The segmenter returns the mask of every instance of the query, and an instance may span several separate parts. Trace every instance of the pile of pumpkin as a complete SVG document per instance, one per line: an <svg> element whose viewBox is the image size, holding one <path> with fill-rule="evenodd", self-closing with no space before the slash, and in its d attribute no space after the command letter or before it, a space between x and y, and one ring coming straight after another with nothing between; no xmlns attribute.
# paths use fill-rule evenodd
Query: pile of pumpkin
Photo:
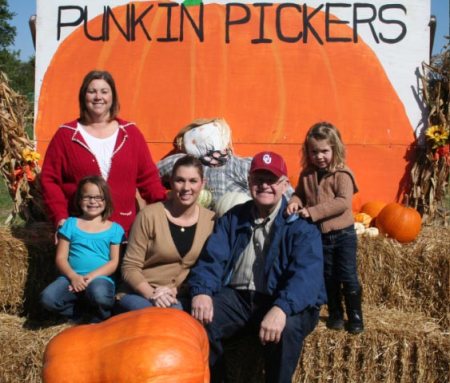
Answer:
<svg viewBox="0 0 450 383"><path fill-rule="evenodd" d="M413 208L395 202L387 203L380 201L371 201L362 205L359 212L354 213L355 227L357 234L361 235L365 235L369 237L376 237L380 234L387 237L394 239L401 243L407 243L412 241L417 237L420 232L422 224L422 220L420 214Z"/></svg>

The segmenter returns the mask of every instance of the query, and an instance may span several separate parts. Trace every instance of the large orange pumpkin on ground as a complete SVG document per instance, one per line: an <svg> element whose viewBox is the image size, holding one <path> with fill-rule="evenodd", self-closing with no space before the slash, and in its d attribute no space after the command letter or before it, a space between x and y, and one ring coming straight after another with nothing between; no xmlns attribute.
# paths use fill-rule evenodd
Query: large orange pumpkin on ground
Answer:
<svg viewBox="0 0 450 383"><path fill-rule="evenodd" d="M420 233L422 221L420 214L413 208L402 205L398 203L388 203L381 211L378 215L375 221L376 226L380 231L380 233L397 240L402 243L407 243L413 241L418 235Z"/></svg>
<svg viewBox="0 0 450 383"><path fill-rule="evenodd" d="M48 344L44 354L43 381L47 383L145 383L151 382L172 383L209 383L208 357L209 347L207 335L201 324L183 311L174 309L150 308L135 311L116 316L102 323L77 326L65 330L53 338Z"/></svg>
<svg viewBox="0 0 450 383"><path fill-rule="evenodd" d="M264 35L273 41L269 43L252 44L252 40L260 37L261 7L254 4L246 4L251 13L248 21L230 26L228 44L225 36L226 4L208 4L203 6L203 42L199 40L186 16L184 18L183 41L180 40L180 6L172 8L170 30L175 41L165 43L157 40L168 35L167 8L146 1L133 3L136 15L140 15L151 5L155 5L144 17L145 27L152 39L148 40L138 25L135 41L127 41L111 19L109 25L109 40L87 40L84 30L97 37L104 31L102 14L77 28L60 44L43 78L38 104L36 130L39 150L43 153L59 124L78 117L78 90L84 75L93 68L110 70L116 80L120 97L122 117L136 122L146 137L154 159L158 160L172 149L172 142L179 129L198 117L224 117L232 128L234 149L238 155L251 156L260 151L270 149L278 152L286 158L291 182L296 183L300 168L300 148L307 130L313 123L326 120L335 124L340 130L347 147L349 165L353 169L364 200L380 198L394 201L406 167L405 152L414 139L413 131L402 103L373 50L363 41L348 43L319 42L310 32L308 39L290 43L280 40L276 26L277 16L282 18L281 31L284 36L298 36L303 30L304 12L290 5L277 14L279 4L269 4L264 9ZM330 34L352 40L353 30L343 23L334 23ZM323 39L327 28L325 12L317 12L311 22ZM123 29L130 14L128 5L113 8L114 17ZM244 18L243 6L233 5L230 14L232 20ZM185 8L198 25L200 6ZM384 182L373 182L382 178Z"/></svg>

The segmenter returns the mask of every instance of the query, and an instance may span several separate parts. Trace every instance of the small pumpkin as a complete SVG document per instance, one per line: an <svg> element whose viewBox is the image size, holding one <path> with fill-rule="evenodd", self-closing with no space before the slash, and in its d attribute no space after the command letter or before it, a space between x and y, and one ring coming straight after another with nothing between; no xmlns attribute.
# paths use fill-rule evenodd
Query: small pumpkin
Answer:
<svg viewBox="0 0 450 383"><path fill-rule="evenodd" d="M355 230L357 235L359 235L364 234L365 230L365 228L363 224L359 222L355 222L354 225Z"/></svg>
<svg viewBox="0 0 450 383"><path fill-rule="evenodd" d="M251 198L248 194L240 192L228 192L223 195L216 204L215 209L217 216L220 217L224 214L230 209L236 205L241 204L251 199Z"/></svg>
<svg viewBox="0 0 450 383"><path fill-rule="evenodd" d="M369 227L372 220L372 217L369 215L365 213L358 213L354 215L354 218L355 222L358 222L363 224L365 228L367 228Z"/></svg>
<svg viewBox="0 0 450 383"><path fill-rule="evenodd" d="M371 216L373 220L376 219L376 218L381 211L386 205L386 203L382 201L369 201L362 205L362 206L359 212L367 214Z"/></svg>
<svg viewBox="0 0 450 383"><path fill-rule="evenodd" d="M211 191L206 189L202 189L199 194L197 201L200 205L206 208L210 208L211 205L213 201L213 199Z"/></svg>
<svg viewBox="0 0 450 383"><path fill-rule="evenodd" d="M148 308L130 312L113 317L103 323L77 326L65 330L51 339L45 350L43 368L43 383L106 383L129 382L139 383L150 382L192 383L209 383L208 355L209 351L208 338L202 325L185 312L170 308Z"/></svg>
<svg viewBox="0 0 450 383"><path fill-rule="evenodd" d="M422 220L420 214L413 208L402 205L394 202L386 205L377 216L375 223L381 234L392 238L402 243L407 243L413 241L418 235L421 229Z"/></svg>
<svg viewBox="0 0 450 383"><path fill-rule="evenodd" d="M372 238L377 237L379 235L379 231L378 228L374 227L370 227L366 229L365 230L364 235L369 237Z"/></svg>

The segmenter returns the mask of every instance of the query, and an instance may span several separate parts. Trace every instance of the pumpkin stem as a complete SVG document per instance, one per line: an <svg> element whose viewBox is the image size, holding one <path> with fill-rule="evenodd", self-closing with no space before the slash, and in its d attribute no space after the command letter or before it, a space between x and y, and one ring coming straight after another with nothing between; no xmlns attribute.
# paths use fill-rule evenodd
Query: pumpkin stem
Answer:
<svg viewBox="0 0 450 383"><path fill-rule="evenodd" d="M404 197L405 201L405 206L408 207L409 207L409 195L407 194L405 194L405 199Z"/></svg>

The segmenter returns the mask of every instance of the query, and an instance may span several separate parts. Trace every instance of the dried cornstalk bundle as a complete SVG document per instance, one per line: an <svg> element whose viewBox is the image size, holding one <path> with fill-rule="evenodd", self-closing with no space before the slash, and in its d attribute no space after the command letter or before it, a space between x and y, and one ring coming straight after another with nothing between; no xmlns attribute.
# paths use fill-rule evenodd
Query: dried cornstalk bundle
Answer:
<svg viewBox="0 0 450 383"><path fill-rule="evenodd" d="M0 71L0 172L4 179L10 195L13 201L13 207L9 221L13 219L18 215L27 221L32 220L36 221L44 220L45 216L37 178L40 171L37 162L40 156L34 149L34 144L29 138L25 130L26 123L32 118L29 104L24 97L18 94L9 87L7 76Z"/></svg>
<svg viewBox="0 0 450 383"><path fill-rule="evenodd" d="M448 192L448 184L450 172L450 112L449 105L450 89L449 85L450 77L450 52L448 48L443 54L434 57L430 65L423 64L422 77L422 95L424 103L428 109L428 117L424 132L425 144L420 146L410 173L411 177L411 188L408 194L410 203L414 207L422 214L424 223L436 220L448 225L448 212L443 203Z"/></svg>
<svg viewBox="0 0 450 383"><path fill-rule="evenodd" d="M63 324L44 327L43 324L31 323L25 318L0 313L0 354L0 375L2 383L36 383L41 382L41 373L44 350L49 340L70 325Z"/></svg>
<svg viewBox="0 0 450 383"><path fill-rule="evenodd" d="M358 255L359 273L363 291L363 299L365 303L374 306L382 306L399 309L408 312L419 312L435 319L444 330L448 330L450 325L450 313L449 309L450 295L450 232L449 228L429 227L423 227L419 236L414 242L407 244L401 244L393 240L380 237L376 238L359 238Z"/></svg>

